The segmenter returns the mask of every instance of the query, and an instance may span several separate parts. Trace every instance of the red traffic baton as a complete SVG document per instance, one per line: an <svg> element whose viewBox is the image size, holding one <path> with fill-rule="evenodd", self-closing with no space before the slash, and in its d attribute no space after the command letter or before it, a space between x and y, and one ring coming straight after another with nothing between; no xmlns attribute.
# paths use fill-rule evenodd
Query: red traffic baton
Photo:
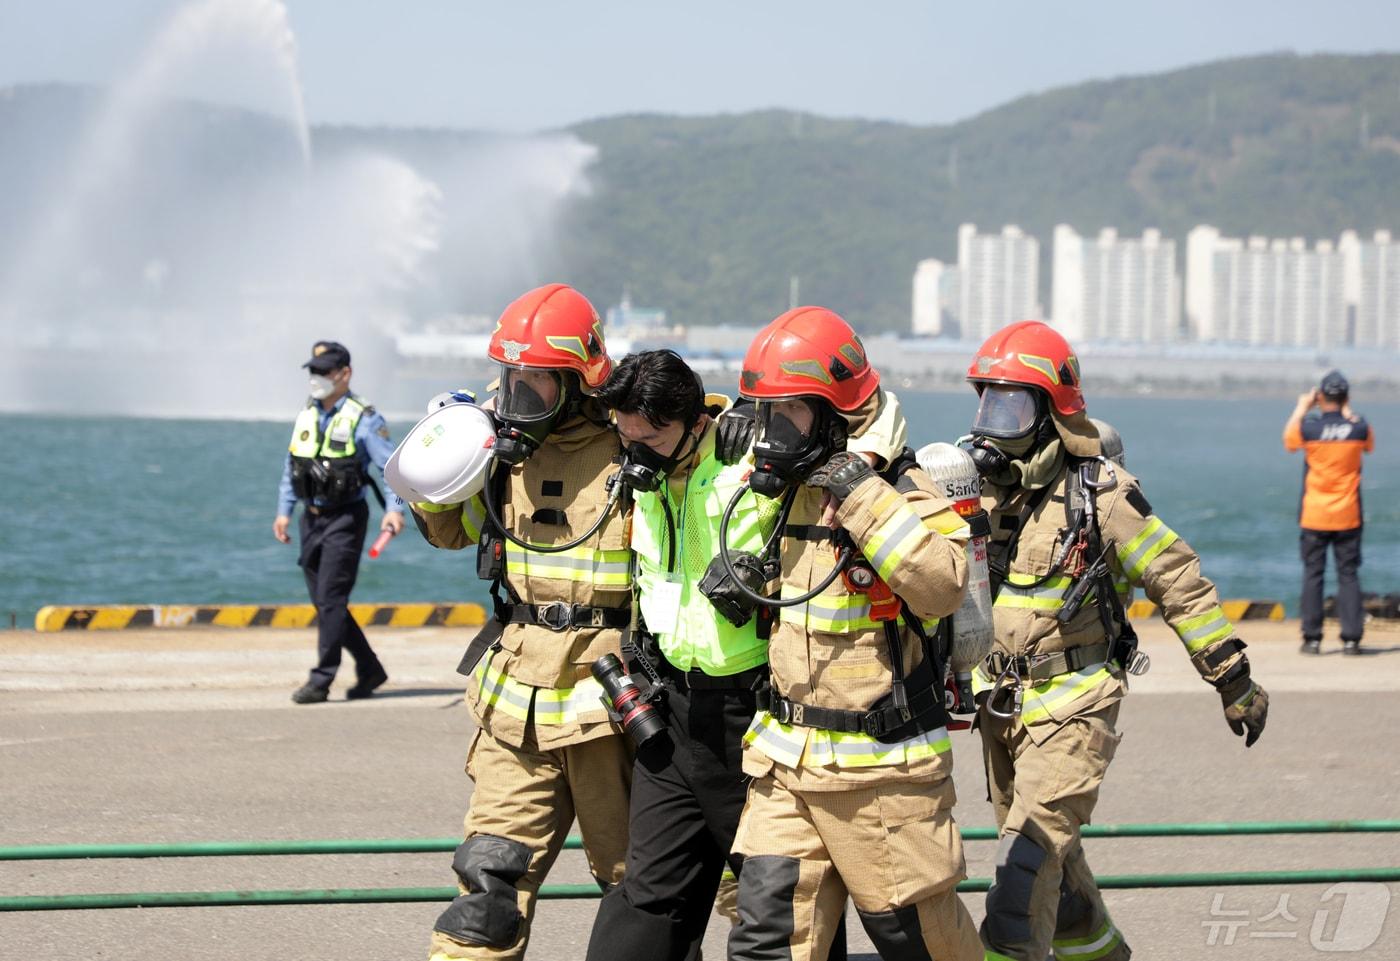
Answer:
<svg viewBox="0 0 1400 961"><path fill-rule="evenodd" d="M384 548L395 535L395 531L387 529L382 531L369 550L369 557L373 559L378 557Z"/></svg>

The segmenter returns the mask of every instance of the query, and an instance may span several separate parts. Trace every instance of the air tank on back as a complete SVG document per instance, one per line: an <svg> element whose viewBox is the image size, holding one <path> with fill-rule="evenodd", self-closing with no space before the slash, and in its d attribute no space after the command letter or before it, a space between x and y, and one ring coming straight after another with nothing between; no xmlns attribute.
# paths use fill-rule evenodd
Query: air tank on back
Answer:
<svg viewBox="0 0 1400 961"><path fill-rule="evenodd" d="M987 554L991 522L981 506L981 478L969 454L955 445L941 442L926 445L917 452L917 461L933 480L935 488L952 501L955 509L969 524L971 535L967 547L968 581L962 604L952 616L950 664L956 683L956 709L972 712L971 672L990 652L994 638Z"/></svg>

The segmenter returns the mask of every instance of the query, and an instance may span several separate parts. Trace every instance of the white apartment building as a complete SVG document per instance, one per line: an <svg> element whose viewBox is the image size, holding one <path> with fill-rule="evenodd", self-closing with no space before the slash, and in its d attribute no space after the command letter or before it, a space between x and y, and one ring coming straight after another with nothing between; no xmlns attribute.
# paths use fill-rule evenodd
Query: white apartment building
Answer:
<svg viewBox="0 0 1400 961"><path fill-rule="evenodd" d="M1216 228L1204 224L1191 231L1187 240L1186 312L1190 338L1198 341L1327 349L1349 343L1346 291L1348 273L1342 248L1323 240L1310 250L1302 238L1272 239L1256 236L1244 240L1222 237Z"/></svg>
<svg viewBox="0 0 1400 961"><path fill-rule="evenodd" d="M1355 302L1355 319L1354 342L1356 346L1400 351L1400 244L1393 240L1390 231L1380 230L1368 241L1358 240L1353 232L1344 233L1338 245L1349 249L1354 260Z"/></svg>
<svg viewBox="0 0 1400 961"><path fill-rule="evenodd" d="M1051 315L1055 326L1072 341L1112 341L1128 343L1170 343L1180 338L1180 287L1176 276L1176 241L1163 239L1156 229L1145 230L1140 239L1120 238L1113 228L1102 229L1096 238L1085 238L1068 225L1059 224L1054 233Z"/></svg>
<svg viewBox="0 0 1400 961"><path fill-rule="evenodd" d="M957 325L953 313L957 306L958 270L936 259L927 259L918 263L913 279L912 316L912 333L917 336L937 337L958 334Z"/></svg>
<svg viewBox="0 0 1400 961"><path fill-rule="evenodd" d="M953 312L963 339L981 341L996 330L1015 321L1040 318L1043 312L1038 301L1039 242L1014 225L1008 225L998 234L979 234L974 224L962 224L958 233L957 309Z"/></svg>

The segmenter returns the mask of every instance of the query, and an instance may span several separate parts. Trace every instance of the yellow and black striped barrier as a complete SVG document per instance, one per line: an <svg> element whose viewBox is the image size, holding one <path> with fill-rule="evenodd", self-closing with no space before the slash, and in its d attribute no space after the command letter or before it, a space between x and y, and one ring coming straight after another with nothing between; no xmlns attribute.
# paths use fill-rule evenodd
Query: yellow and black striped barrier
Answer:
<svg viewBox="0 0 1400 961"><path fill-rule="evenodd" d="M201 626L244 628L251 627L304 628L316 625L316 609L311 604L297 605L210 605L204 606L170 605L138 606L129 605L45 606L36 613L35 630L43 632L70 630L113 630L137 628L179 628ZM484 623L487 611L479 604L394 603L390 604L349 604L349 611L362 627L478 626Z"/></svg>
<svg viewBox="0 0 1400 961"><path fill-rule="evenodd" d="M1231 621L1256 620L1281 621L1285 619L1285 612L1283 603L1272 601L1246 600L1221 600L1221 606L1225 614ZM1157 605L1145 599L1133 600L1127 611L1128 618L1143 619L1153 617L1157 612Z"/></svg>
<svg viewBox="0 0 1400 961"><path fill-rule="evenodd" d="M316 624L316 611L312 605L165 605L143 606L121 605L95 605L87 606L45 606L36 615L35 630L49 632L80 629L95 630L205 626L236 627L306 628ZM479 604L396 603L392 604L350 604L350 612L362 626L412 627L433 626L477 626L485 622L486 610ZM1228 599L1220 604L1231 621L1254 620L1282 621L1286 618L1282 602ZM1137 599L1126 610L1131 619L1146 619L1155 615L1158 607L1148 600Z"/></svg>

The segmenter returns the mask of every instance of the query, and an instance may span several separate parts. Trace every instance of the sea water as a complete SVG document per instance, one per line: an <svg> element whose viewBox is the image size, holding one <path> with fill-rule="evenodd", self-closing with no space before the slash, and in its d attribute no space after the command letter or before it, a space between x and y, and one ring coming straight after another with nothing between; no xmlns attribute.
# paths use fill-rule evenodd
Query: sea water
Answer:
<svg viewBox="0 0 1400 961"><path fill-rule="evenodd" d="M0 415L0 485L10 511L0 528L0 626L29 626L42 605L129 604L305 603L306 595L295 544L282 546L271 536L277 489L294 411L285 423ZM1116 425L1124 438L1128 468L1138 476L1156 513L1200 553L1204 573L1218 584L1223 596L1284 601L1295 615L1300 578L1297 519L1303 456L1284 452L1280 432L1292 406L1290 400L1099 398L1089 412ZM471 551L440 551L426 544L411 524L377 559L363 558L353 601L484 601ZM1366 517L1362 589L1382 593L1400 590L1400 406L1356 400L1378 435L1376 451L1366 461L1362 483ZM971 390L953 395L899 391L909 422L912 447L964 433L976 406ZM409 424L393 423L394 438L402 437Z"/></svg>

